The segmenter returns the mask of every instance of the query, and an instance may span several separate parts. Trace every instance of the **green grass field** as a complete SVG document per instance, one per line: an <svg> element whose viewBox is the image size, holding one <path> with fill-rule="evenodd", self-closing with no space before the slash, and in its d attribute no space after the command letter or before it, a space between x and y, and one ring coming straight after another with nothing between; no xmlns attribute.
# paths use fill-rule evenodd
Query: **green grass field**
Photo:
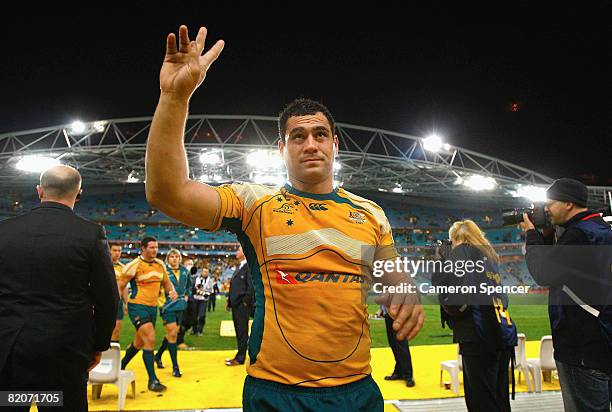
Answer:
<svg viewBox="0 0 612 412"><path fill-rule="evenodd" d="M518 328L518 331L526 334L527 340L539 340L541 336L550 334L550 330L545 295L513 296L510 301L509 311ZM185 341L190 346L199 350L229 350L236 349L236 341L234 337L223 337L219 335L221 320L231 320L231 313L225 311L225 297L221 296L217 302L216 311L208 313L205 330L203 336L186 335ZM425 302L426 323L417 337L411 341L410 345L452 344L452 331L447 328L441 328L439 306ZM372 347L384 347L388 346L385 329L384 320L370 319L370 326L372 341ZM120 342L122 348L126 348L132 340L135 330L128 317L124 317ZM161 342L165 333L160 316L158 316L156 325L157 335L157 345ZM378 310L378 306L372 300L369 306L369 312L373 315Z"/></svg>

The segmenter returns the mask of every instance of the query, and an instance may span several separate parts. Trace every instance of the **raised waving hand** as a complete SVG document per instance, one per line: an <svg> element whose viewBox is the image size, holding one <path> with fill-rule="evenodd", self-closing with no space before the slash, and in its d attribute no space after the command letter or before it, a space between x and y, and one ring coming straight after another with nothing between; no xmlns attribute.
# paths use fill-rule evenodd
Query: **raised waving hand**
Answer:
<svg viewBox="0 0 612 412"><path fill-rule="evenodd" d="M204 26L200 28L194 42L189 39L188 28L182 24L179 29L179 41L177 46L176 35L171 32L167 37L166 52L160 74L160 84L161 92L175 98L188 100L196 89L203 81L209 68L219 56L224 46L223 40L218 41L204 54L204 50L207 30Z"/></svg>

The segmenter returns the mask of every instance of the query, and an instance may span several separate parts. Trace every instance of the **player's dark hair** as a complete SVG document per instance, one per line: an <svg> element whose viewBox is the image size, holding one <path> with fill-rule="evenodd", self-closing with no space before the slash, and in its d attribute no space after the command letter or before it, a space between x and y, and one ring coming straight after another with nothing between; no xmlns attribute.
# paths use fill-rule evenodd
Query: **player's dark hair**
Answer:
<svg viewBox="0 0 612 412"><path fill-rule="evenodd" d="M323 113L327 119L330 125L332 134L335 134L335 122L330 112L326 106L319 102L305 98L298 98L287 105L279 114L278 124L279 138L280 139L284 140L286 132L287 121L290 117L297 116L313 115L319 112Z"/></svg>
<svg viewBox="0 0 612 412"><path fill-rule="evenodd" d="M141 240L141 249L145 249L148 245L148 243L153 242L157 242L157 239L153 237L146 237Z"/></svg>

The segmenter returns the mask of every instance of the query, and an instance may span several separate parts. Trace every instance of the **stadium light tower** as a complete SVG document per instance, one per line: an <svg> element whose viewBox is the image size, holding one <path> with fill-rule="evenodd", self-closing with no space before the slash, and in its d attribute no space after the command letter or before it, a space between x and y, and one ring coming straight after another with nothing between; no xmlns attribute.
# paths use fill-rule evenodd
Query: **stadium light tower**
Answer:
<svg viewBox="0 0 612 412"><path fill-rule="evenodd" d="M472 175L467 178L463 180L463 184L473 190L478 191L487 190L491 190L495 188L497 184L496 180L491 177L488 177L480 175Z"/></svg>
<svg viewBox="0 0 612 412"><path fill-rule="evenodd" d="M205 151L201 153L199 158L201 163L204 165L219 165L223 164L222 156L222 152L221 155L216 151L209 152Z"/></svg>
<svg viewBox="0 0 612 412"><path fill-rule="evenodd" d="M246 160L247 164L256 169L260 170L271 169L281 170L284 166L283 160L278 152L274 150L266 150L262 149L253 151L247 155Z"/></svg>
<svg viewBox="0 0 612 412"><path fill-rule="evenodd" d="M433 152L437 152L441 150L444 145L442 141L441 137L436 134L433 134L422 140L424 149Z"/></svg>
<svg viewBox="0 0 612 412"><path fill-rule="evenodd" d="M83 134L86 130L86 125L82 121L78 120L72 122L70 126L69 133L75 135Z"/></svg>
<svg viewBox="0 0 612 412"><path fill-rule="evenodd" d="M30 155L22 157L16 164L15 167L19 170L30 173L40 173L54 166L60 165L61 163L58 159L51 157L36 155Z"/></svg>

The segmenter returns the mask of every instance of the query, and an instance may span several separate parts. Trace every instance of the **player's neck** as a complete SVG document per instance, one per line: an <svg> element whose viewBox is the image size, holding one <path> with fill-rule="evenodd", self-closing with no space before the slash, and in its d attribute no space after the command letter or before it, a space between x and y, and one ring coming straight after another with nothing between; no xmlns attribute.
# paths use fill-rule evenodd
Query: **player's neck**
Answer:
<svg viewBox="0 0 612 412"><path fill-rule="evenodd" d="M333 180L327 180L317 183L311 184L304 182L300 181L296 179L289 178L288 183L294 188L302 192L314 194L327 194L333 192Z"/></svg>

